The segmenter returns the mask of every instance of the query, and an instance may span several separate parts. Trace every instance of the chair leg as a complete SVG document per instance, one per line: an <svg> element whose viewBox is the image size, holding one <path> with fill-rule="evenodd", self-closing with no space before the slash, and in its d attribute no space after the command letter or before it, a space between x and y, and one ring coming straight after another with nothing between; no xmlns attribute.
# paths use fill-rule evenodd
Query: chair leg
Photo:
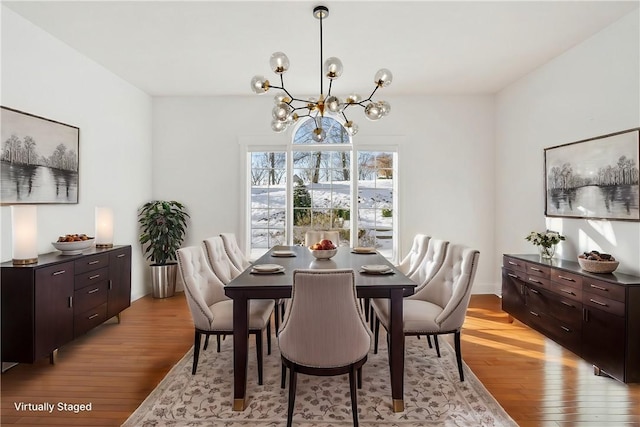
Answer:
<svg viewBox="0 0 640 427"><path fill-rule="evenodd" d="M217 352L220 353L221 349L221 335L219 334L216 335L217 343ZM206 342L205 344L205 350L206 348ZM207 335L207 339L208 341L208 337Z"/></svg>
<svg viewBox="0 0 640 427"><path fill-rule="evenodd" d="M272 345L271 336L271 328L270 321L269 321L266 326L267 340L267 354L270 355L271 353L271 343Z"/></svg>
<svg viewBox="0 0 640 427"><path fill-rule="evenodd" d="M364 298L364 307L365 319L368 323L370 319L370 298Z"/></svg>
<svg viewBox="0 0 640 427"><path fill-rule="evenodd" d="M284 363L282 363L281 366L281 389L283 389L285 388L286 380L286 373L287 369Z"/></svg>
<svg viewBox="0 0 640 427"><path fill-rule="evenodd" d="M276 338L279 334L280 316L280 306L279 301L276 300L274 311L275 332Z"/></svg>
<svg viewBox="0 0 640 427"><path fill-rule="evenodd" d="M375 319L374 336L374 354L377 354L378 352L379 337L380 321L376 315Z"/></svg>
<svg viewBox="0 0 640 427"><path fill-rule="evenodd" d="M293 365L290 370L289 389L289 397L287 419L287 427L292 427L292 421L295 402L296 387L297 377L297 373Z"/></svg>
<svg viewBox="0 0 640 427"><path fill-rule="evenodd" d="M210 335L208 333L205 337L205 341L204 345L203 350L207 350L208 346L209 340Z"/></svg>
<svg viewBox="0 0 640 427"><path fill-rule="evenodd" d="M194 354L192 370L192 375L195 375L197 367L199 356L201 341L201 333L197 330L195 330L194 345Z"/></svg>
<svg viewBox="0 0 640 427"><path fill-rule="evenodd" d="M461 335L460 331L456 331L454 335L454 342L457 362L460 379L461 383L462 382L464 381L464 377L462 365L461 348Z"/></svg>
<svg viewBox="0 0 640 427"><path fill-rule="evenodd" d="M285 315L285 306L286 308L285 300L282 300L281 307L281 311L280 309L281 315L281 321L284 321Z"/></svg>
<svg viewBox="0 0 640 427"><path fill-rule="evenodd" d="M428 333L427 336L427 340L429 348L433 348L431 340L431 337Z"/></svg>
<svg viewBox="0 0 640 427"><path fill-rule="evenodd" d="M356 371L355 366L352 365L349 374L350 391L353 420L353 426L358 427L357 399L356 382L355 375L356 377Z"/></svg>
<svg viewBox="0 0 640 427"><path fill-rule="evenodd" d="M439 357L441 357L439 346L438 335L434 334L433 336L434 340L434 342L438 358Z"/></svg>
<svg viewBox="0 0 640 427"><path fill-rule="evenodd" d="M262 329L256 335L256 351L257 355L258 375L258 385L263 385L263 367L262 334Z"/></svg>
<svg viewBox="0 0 640 427"><path fill-rule="evenodd" d="M358 389L362 389L362 365L357 371Z"/></svg>

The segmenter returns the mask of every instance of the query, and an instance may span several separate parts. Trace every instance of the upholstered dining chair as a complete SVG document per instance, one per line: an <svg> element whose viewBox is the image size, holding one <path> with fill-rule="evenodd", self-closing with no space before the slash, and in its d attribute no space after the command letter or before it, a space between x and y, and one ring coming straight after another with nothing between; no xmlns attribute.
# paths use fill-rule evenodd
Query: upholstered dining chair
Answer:
<svg viewBox="0 0 640 427"><path fill-rule="evenodd" d="M462 362L460 336L470 298L473 283L478 265L479 251L457 244L448 245L443 265L428 284L415 294L412 299L407 298L403 299L403 327L405 336L433 335L438 357L440 353L437 335L454 333L454 343L460 380L464 381ZM388 331L390 312L388 301L376 299L372 302L377 318Z"/></svg>
<svg viewBox="0 0 640 427"><path fill-rule="evenodd" d="M224 294L224 284L220 281L209 267L202 247L193 246L179 249L177 253L179 271L185 286L185 294L195 328L194 351L192 374L196 374L202 336L216 335L218 342L217 352L220 352L220 337L233 333L233 301ZM270 318L274 305L273 300L251 300L249 308L249 333L255 335L258 369L258 384L262 385L263 377L262 336L266 328L268 341L270 343ZM268 345L268 354L270 354L270 345Z"/></svg>
<svg viewBox="0 0 640 427"><path fill-rule="evenodd" d="M418 284L414 290L414 294L405 299L411 299L430 282L443 265L449 242L441 239L429 238L426 250L419 265L418 265L410 279ZM372 307L373 312L371 316L373 321L374 341L374 354L377 354L378 348L378 342L380 323ZM427 335L427 341L430 348L432 347L430 335ZM386 300L380 300L375 303L379 305L389 302Z"/></svg>
<svg viewBox="0 0 640 427"><path fill-rule="evenodd" d="M355 274L352 269L334 269L332 270L294 270L293 275L292 296L278 340L283 364L282 381L282 389L285 385L286 367L290 370L287 426L291 426L295 402L297 374L328 376L349 374L353 425L358 426L356 383L356 375L359 389L362 385L361 369L367 359L371 338L357 300L354 280Z"/></svg>
<svg viewBox="0 0 640 427"><path fill-rule="evenodd" d="M222 238L219 236L215 236L206 239L203 241L209 263L215 275L226 285L234 278L241 274L241 271L235 267L232 261L227 254Z"/></svg>
<svg viewBox="0 0 640 427"><path fill-rule="evenodd" d="M422 234L416 234L414 237L411 249L403 259L396 267L402 273L409 277L416 271L427 251L430 236Z"/></svg>
<svg viewBox="0 0 640 427"><path fill-rule="evenodd" d="M223 245L228 257L237 270L242 271L246 270L251 264L250 260L248 259L238 245L236 237L234 233L221 233L220 236L223 242Z"/></svg>

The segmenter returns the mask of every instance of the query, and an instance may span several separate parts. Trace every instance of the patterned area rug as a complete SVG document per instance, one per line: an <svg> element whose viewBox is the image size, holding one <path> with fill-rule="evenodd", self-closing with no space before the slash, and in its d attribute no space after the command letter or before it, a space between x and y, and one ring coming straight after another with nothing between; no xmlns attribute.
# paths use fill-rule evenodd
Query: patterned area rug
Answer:
<svg viewBox="0 0 640 427"><path fill-rule="evenodd" d="M460 383L453 349L444 339L440 339L441 359L437 357L434 349L429 349L425 338L407 337L405 363L405 412L397 413L392 412L388 364L384 334L381 330L381 348L376 356L372 350L363 369L363 388L358 390L359 421L361 426L517 426L466 365L464 365L465 381ZM281 366L279 353L275 340L272 354L264 357L264 384L258 387L255 349L250 353L248 375L248 408L241 412L232 411L233 386L232 337L223 341L221 353L216 353L214 337L207 351L201 352L197 375L191 375L193 348L172 369L158 386L123 425L127 427L174 426L286 426L288 388L280 389ZM293 423L297 426L323 427L352 425L348 376L316 377L299 374Z"/></svg>

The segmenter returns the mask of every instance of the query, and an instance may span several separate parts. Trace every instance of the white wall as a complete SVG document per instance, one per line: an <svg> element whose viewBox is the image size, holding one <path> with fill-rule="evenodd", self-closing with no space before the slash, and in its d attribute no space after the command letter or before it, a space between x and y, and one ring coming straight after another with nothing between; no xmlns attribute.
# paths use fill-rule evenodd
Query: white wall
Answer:
<svg viewBox="0 0 640 427"><path fill-rule="evenodd" d="M506 253L532 253L535 249L523 238L532 230L557 229L567 236L567 241L559 245L560 257L572 259L585 250L599 249L611 253L620 260L619 272L640 275L640 222L591 221L576 219L544 218L544 192L543 149L545 148L640 126L640 12L636 10L567 52L503 90L497 96L496 109L496 256ZM500 262L495 264L495 273L498 278Z"/></svg>
<svg viewBox="0 0 640 427"><path fill-rule="evenodd" d="M151 196L151 98L94 62L89 60L2 5L2 48L1 105L76 126L80 128L80 168L79 203L70 205L38 205L38 253L54 252L50 243L60 235L71 233L94 233L94 206L110 206L114 209L114 244L131 244L133 248L132 283L132 298L137 299L150 291L144 280L147 263L143 259L137 243L137 208ZM11 221L10 208L4 205L0 210L2 235L0 248L2 261L11 260Z"/></svg>
<svg viewBox="0 0 640 427"><path fill-rule="evenodd" d="M404 239L400 246L405 253L408 249L414 234L420 232L477 248L482 253L474 292L493 292L495 285L493 281L494 252L493 235L494 217L493 96L422 96L416 97L388 98L393 108L390 116L376 123L367 122L361 112L352 113L350 118L360 123L360 131L355 137L360 144L392 134L394 141L402 141L399 151L400 232ZM261 97L170 97L154 99L153 120L154 150L153 157L154 197L178 200L185 203L192 217L185 245L198 245L205 238L228 230L243 236L242 195L244 182L239 179L243 167L241 141L263 137L273 141L274 135L269 126L272 95ZM291 138L287 132L275 138Z"/></svg>

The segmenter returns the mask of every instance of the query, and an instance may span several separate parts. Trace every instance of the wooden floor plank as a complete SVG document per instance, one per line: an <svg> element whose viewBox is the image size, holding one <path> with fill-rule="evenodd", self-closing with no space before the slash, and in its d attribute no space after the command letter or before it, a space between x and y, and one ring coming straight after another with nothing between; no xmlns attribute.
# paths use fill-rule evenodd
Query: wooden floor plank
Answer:
<svg viewBox="0 0 640 427"><path fill-rule="evenodd" d="M123 313L120 325L112 320L60 349L56 365L48 365L48 359L39 360L32 365L18 365L1 375L1 413L0 424L26 426L118 426L131 414L192 345L193 327L184 296L178 293L175 297L159 300L148 296L136 301ZM591 366L555 343L516 321L509 324L506 314L500 310L500 299L492 295L473 295L462 335L462 348L464 360L515 421L522 427L543 427L640 425L640 384L625 385L610 378L594 376ZM92 403L92 411L78 414L65 412L43 413L16 411L14 402L36 403L61 401L67 403Z"/></svg>

